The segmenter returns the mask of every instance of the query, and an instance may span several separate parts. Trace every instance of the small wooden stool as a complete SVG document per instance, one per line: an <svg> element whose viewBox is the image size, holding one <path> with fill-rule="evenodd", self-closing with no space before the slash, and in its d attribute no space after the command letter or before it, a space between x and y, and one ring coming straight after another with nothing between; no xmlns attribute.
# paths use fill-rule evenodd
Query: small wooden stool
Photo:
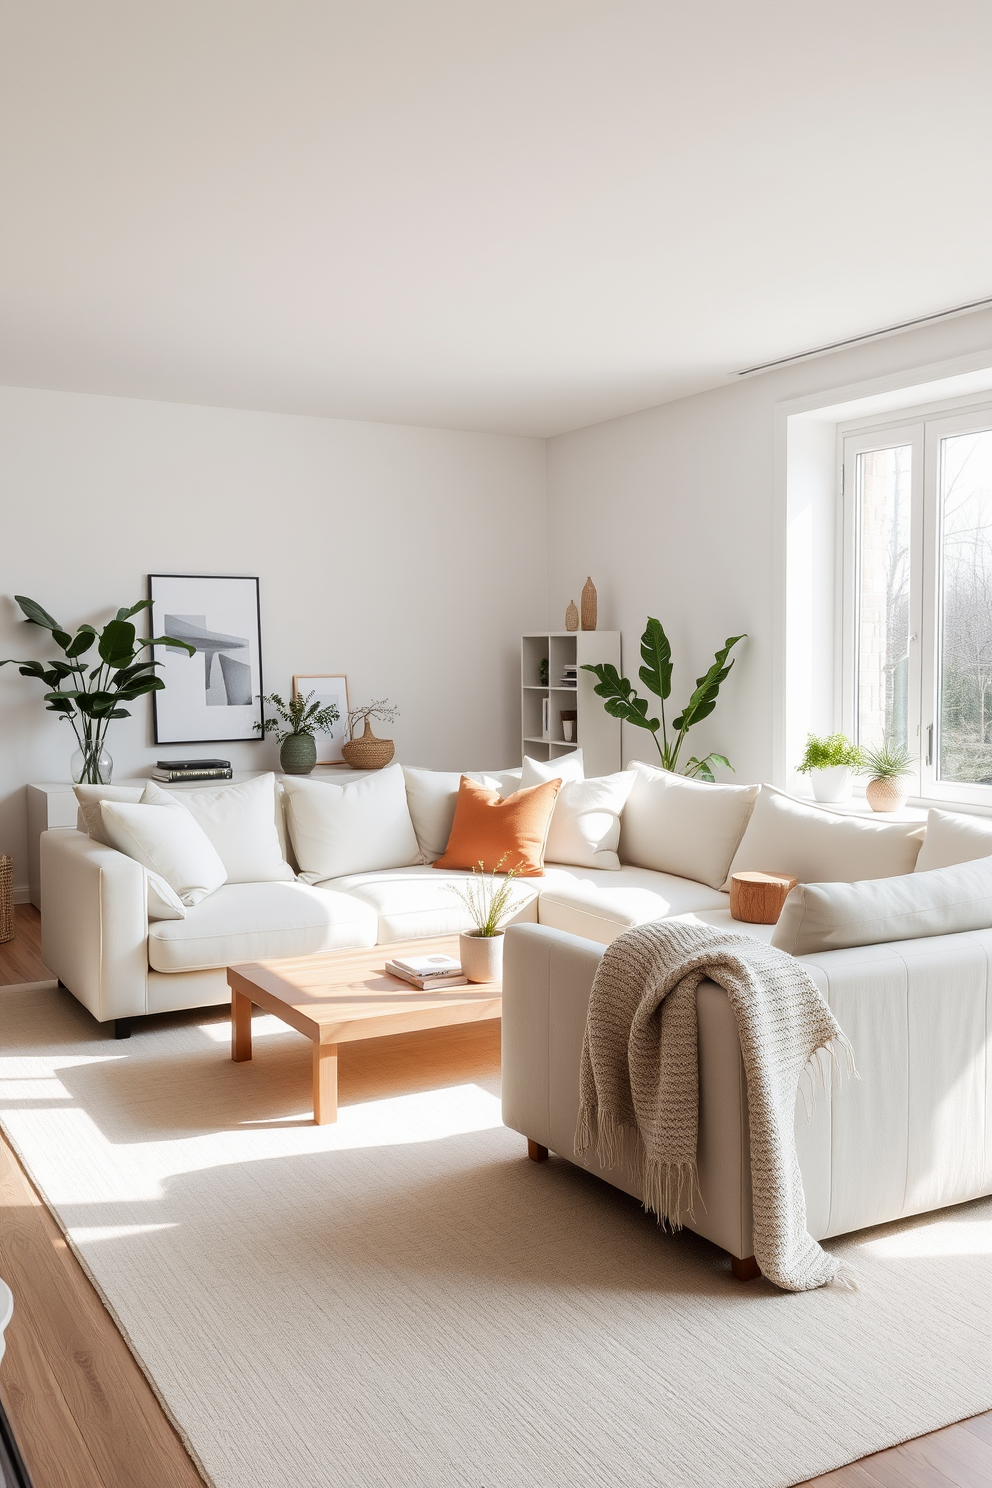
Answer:
<svg viewBox="0 0 992 1488"><path fill-rule="evenodd" d="M742 922L758 924L776 924L789 893L798 881L792 876L752 871L734 874L731 879L730 894L730 911L733 918Z"/></svg>

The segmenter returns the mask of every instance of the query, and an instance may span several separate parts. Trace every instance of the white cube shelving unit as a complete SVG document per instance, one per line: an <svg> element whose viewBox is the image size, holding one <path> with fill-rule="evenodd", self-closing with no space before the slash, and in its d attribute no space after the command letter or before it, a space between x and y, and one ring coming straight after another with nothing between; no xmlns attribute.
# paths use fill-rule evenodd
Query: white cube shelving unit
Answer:
<svg viewBox="0 0 992 1488"><path fill-rule="evenodd" d="M620 632L582 631L527 634L522 637L521 680L522 753L540 760L554 760L581 746L586 776L610 774L621 769L621 722L607 714L602 700L594 692L596 680L592 673L581 671L583 664L611 663L621 668L621 641ZM560 714L571 709L577 713L575 739L565 742ZM577 667L577 686L562 686L565 666ZM542 711L547 698L550 710L550 736L545 739L542 728ZM548 685L540 683L541 661L548 658Z"/></svg>

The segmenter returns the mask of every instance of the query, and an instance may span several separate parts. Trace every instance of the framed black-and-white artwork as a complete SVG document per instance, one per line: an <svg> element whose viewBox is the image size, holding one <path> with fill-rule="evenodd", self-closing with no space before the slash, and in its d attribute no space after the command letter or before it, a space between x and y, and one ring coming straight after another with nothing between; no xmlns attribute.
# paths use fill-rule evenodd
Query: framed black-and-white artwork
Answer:
<svg viewBox="0 0 992 1488"><path fill-rule="evenodd" d="M177 744L261 740L263 736L253 725L262 721L259 580L252 577L187 575L149 575L149 596L152 601L152 634L173 636L197 647L194 657L174 648L157 647L158 674L166 688L153 693L156 744Z"/></svg>
<svg viewBox="0 0 992 1488"><path fill-rule="evenodd" d="M293 676L293 697L314 694L313 701L319 702L322 708L334 704L337 708L339 717L329 732L315 734L318 763L335 763L343 761L342 747L350 738L348 723L349 704L348 697L348 680L346 675L314 674Z"/></svg>

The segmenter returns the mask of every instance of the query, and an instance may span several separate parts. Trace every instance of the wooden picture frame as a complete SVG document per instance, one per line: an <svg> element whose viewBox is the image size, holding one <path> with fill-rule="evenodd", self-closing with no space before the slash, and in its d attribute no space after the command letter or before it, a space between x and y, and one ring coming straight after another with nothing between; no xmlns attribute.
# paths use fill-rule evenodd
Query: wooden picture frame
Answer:
<svg viewBox="0 0 992 1488"><path fill-rule="evenodd" d="M314 692L322 707L335 702L341 716L331 732L315 734L318 764L343 763L342 747L351 738L348 723L349 704L348 679L345 674L300 674L293 677L293 698Z"/></svg>

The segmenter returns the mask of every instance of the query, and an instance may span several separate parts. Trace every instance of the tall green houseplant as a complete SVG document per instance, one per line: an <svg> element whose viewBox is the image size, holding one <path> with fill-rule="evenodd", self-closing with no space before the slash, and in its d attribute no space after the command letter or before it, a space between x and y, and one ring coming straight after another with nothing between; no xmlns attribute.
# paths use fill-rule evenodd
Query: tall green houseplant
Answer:
<svg viewBox="0 0 992 1488"><path fill-rule="evenodd" d="M196 648L188 643L168 636L139 639L131 618L151 605L150 598L121 610L100 632L90 623L82 623L72 635L36 602L24 596L13 596L29 623L50 632L64 659L18 661L7 658L0 665L17 664L21 675L36 678L46 686L46 709L71 722L79 746L71 772L78 783L109 784L113 764L103 745L111 720L131 716L123 704L165 686L165 682L154 673L159 663L150 659L140 660L141 653L156 645L183 649L192 657Z"/></svg>
<svg viewBox="0 0 992 1488"><path fill-rule="evenodd" d="M659 717L649 716L649 701L638 694L629 680L621 675L612 663L584 664L582 669L594 673L598 679L594 691L603 698L606 711L612 716L651 733L659 753L662 769L678 773L680 754L688 731L714 711L720 688L735 663L727 659L732 648L746 637L742 634L727 639L723 648L716 652L713 665L699 678L687 704L668 726L664 705L670 697L673 666L670 643L660 622L649 616L640 644L642 663L638 675L645 688L660 700ZM684 775L714 782L714 765L734 769L725 756L712 752L702 758L690 757L681 770Z"/></svg>

